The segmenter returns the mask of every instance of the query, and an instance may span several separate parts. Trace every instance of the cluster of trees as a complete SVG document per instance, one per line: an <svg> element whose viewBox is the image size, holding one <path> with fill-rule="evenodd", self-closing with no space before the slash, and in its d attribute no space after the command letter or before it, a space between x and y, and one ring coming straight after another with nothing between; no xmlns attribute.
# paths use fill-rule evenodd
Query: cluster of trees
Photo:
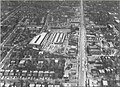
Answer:
<svg viewBox="0 0 120 87"><path fill-rule="evenodd" d="M85 4L89 7L86 7L87 15L90 19L91 20L95 22L96 24L105 25L110 22L110 14L109 16L108 12L117 12L118 8L116 8L120 6L119 5L117 1L116 2L112 2L108 1L110 2L102 1L103 2L97 1L93 1L95 2L85 2Z"/></svg>

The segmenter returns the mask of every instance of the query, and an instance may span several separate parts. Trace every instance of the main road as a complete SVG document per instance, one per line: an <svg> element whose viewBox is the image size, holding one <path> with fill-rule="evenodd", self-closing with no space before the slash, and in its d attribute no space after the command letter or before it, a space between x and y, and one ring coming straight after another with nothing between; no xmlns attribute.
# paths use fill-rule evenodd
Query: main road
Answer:
<svg viewBox="0 0 120 87"><path fill-rule="evenodd" d="M83 9L84 11L83 6L83 0L81 0L80 3L80 19L81 19L79 27L79 31L78 46L78 87L85 87L86 83L86 73L87 71L86 66L87 60L85 48L86 46L86 32L84 22L84 13Z"/></svg>
<svg viewBox="0 0 120 87"><path fill-rule="evenodd" d="M17 13L18 9L23 5L21 4L15 8L9 13L8 12L8 16L7 14L6 17L1 20L1 23L3 23L7 20L12 16L14 16L15 13Z"/></svg>
<svg viewBox="0 0 120 87"><path fill-rule="evenodd" d="M13 30L9 35L3 42L3 43L0 44L1 47L5 45L12 36L17 30L19 26L19 24L17 24ZM20 23L23 19L23 18L18 22Z"/></svg>
<svg viewBox="0 0 120 87"><path fill-rule="evenodd" d="M10 50L5 57L0 63L0 71L4 66L7 61L8 61L10 56L12 52L15 47L14 45Z"/></svg>

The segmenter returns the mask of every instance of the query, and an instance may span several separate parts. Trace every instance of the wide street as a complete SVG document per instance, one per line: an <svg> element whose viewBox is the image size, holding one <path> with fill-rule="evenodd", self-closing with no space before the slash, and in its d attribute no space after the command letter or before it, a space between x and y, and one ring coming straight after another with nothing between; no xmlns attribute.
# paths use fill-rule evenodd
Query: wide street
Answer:
<svg viewBox="0 0 120 87"><path fill-rule="evenodd" d="M19 26L19 23L18 26L17 24L13 30L9 35L0 45L1 47L5 45L8 41L10 38L11 40L11 38L15 32L15 30L16 32ZM19 21L20 24L21 22L23 19L23 18Z"/></svg>
<svg viewBox="0 0 120 87"><path fill-rule="evenodd" d="M86 72L87 68L86 70L86 65L85 65L87 61L85 49L86 45L86 30L84 24L84 19L83 4L83 0L81 0L80 3L80 14L81 12L80 19L81 19L79 27L79 32L78 47L78 51L79 49L78 54L78 60L79 66L78 64L79 68L78 66L79 74L79 87L84 86L85 86L86 82L85 84L86 80L86 74L87 70Z"/></svg>
<svg viewBox="0 0 120 87"><path fill-rule="evenodd" d="M4 67L6 62L8 61L11 54L14 48L13 46L4 58L0 63L0 70Z"/></svg>
<svg viewBox="0 0 120 87"><path fill-rule="evenodd" d="M1 23L3 23L16 13L19 11L17 10L21 7L21 3L19 6L14 9L9 13L8 14L4 19L2 19Z"/></svg>

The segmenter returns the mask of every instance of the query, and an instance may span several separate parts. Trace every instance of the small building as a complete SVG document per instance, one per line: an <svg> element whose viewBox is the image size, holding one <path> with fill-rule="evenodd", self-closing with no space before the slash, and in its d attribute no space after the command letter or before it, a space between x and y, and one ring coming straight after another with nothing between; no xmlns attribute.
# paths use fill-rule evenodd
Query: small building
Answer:
<svg viewBox="0 0 120 87"><path fill-rule="evenodd" d="M39 83L37 83L35 87L41 87L41 84Z"/></svg>
<svg viewBox="0 0 120 87"><path fill-rule="evenodd" d="M22 76L25 77L27 73L27 70L23 70L22 72Z"/></svg>
<svg viewBox="0 0 120 87"><path fill-rule="evenodd" d="M101 55L102 52L98 49L90 49L89 52L91 55Z"/></svg>
<svg viewBox="0 0 120 87"><path fill-rule="evenodd" d="M102 80L102 86L107 87L108 85L108 81L106 80Z"/></svg>
<svg viewBox="0 0 120 87"><path fill-rule="evenodd" d="M5 70L4 72L4 76L8 76L10 71L11 70Z"/></svg>
<svg viewBox="0 0 120 87"><path fill-rule="evenodd" d="M48 87L54 87L54 85L50 84L49 83Z"/></svg>
<svg viewBox="0 0 120 87"><path fill-rule="evenodd" d="M55 83L54 87L60 87L60 85L56 85Z"/></svg>
<svg viewBox="0 0 120 87"><path fill-rule="evenodd" d="M4 82L0 82L0 87L4 87L5 83Z"/></svg>
<svg viewBox="0 0 120 87"><path fill-rule="evenodd" d="M36 84L33 83L29 84L29 87L35 87L35 85Z"/></svg>

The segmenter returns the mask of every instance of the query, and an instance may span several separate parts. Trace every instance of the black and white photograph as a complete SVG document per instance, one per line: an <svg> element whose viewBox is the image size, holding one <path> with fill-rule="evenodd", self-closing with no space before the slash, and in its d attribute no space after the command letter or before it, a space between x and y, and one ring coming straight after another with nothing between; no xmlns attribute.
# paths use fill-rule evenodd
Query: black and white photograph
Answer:
<svg viewBox="0 0 120 87"><path fill-rule="evenodd" d="M0 61L0 87L120 87L120 0L0 0Z"/></svg>

